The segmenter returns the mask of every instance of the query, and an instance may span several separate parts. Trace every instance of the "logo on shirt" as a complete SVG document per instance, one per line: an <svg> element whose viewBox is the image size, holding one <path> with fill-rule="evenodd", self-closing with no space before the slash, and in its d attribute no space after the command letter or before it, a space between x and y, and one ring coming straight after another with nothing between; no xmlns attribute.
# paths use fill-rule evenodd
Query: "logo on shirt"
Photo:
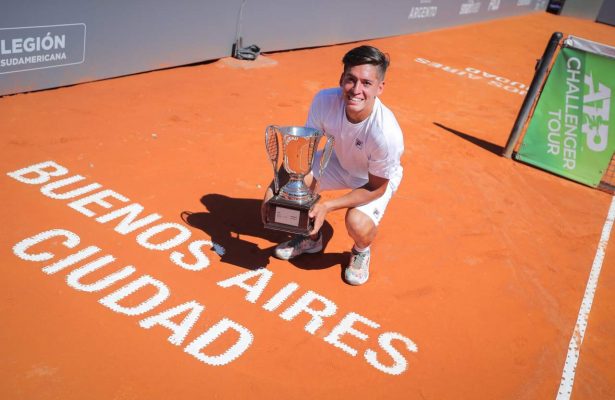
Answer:
<svg viewBox="0 0 615 400"><path fill-rule="evenodd" d="M359 139L357 138L355 141L355 145L358 149L362 149L363 145L363 142Z"/></svg>
<svg viewBox="0 0 615 400"><path fill-rule="evenodd" d="M376 219L378 219L380 215L380 213L379 209L374 209L373 214Z"/></svg>

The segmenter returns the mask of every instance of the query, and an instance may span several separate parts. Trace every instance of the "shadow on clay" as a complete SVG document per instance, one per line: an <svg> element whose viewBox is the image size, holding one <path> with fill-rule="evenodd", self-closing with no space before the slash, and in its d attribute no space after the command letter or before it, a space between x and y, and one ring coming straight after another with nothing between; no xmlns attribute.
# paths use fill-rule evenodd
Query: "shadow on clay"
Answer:
<svg viewBox="0 0 615 400"><path fill-rule="evenodd" d="M499 156L501 156L504 149L501 146L470 135L456 130L443 125L437 122L433 122L434 125L456 135L461 138L486 150Z"/></svg>
<svg viewBox="0 0 615 400"><path fill-rule="evenodd" d="M213 248L220 256L220 261L247 269L253 270L266 267L273 256L273 250L276 245L289 239L292 235L285 233L264 228L260 218L261 199L238 199L219 194L207 194L201 198L201 202L208 211L198 212L183 211L181 217L188 225L201 230L211 237L211 241L217 245ZM342 266L350 256L346 253L326 253L326 246L333 234L333 227L326 221L321 230L325 248L322 253L302 255L288 262L298 268L309 270L327 269L336 265ZM274 243L269 247L261 249L257 244L251 241L251 237L257 237Z"/></svg>

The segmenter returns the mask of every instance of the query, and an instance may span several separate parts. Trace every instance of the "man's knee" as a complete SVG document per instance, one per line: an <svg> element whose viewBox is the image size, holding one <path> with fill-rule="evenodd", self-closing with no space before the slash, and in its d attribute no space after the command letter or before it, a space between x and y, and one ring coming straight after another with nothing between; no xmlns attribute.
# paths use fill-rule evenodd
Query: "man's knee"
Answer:
<svg viewBox="0 0 615 400"><path fill-rule="evenodd" d="M372 241L376 234L377 228L373 220L363 212L355 208L352 208L347 210L345 221L348 232L355 240L360 239L364 241Z"/></svg>

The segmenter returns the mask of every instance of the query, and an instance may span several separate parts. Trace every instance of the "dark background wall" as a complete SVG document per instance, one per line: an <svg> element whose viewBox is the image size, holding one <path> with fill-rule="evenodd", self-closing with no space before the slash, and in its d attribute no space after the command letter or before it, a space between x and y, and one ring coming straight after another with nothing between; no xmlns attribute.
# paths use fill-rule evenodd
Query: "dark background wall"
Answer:
<svg viewBox="0 0 615 400"><path fill-rule="evenodd" d="M598 14L596 21L600 22L615 26L615 0L604 0Z"/></svg>
<svg viewBox="0 0 615 400"><path fill-rule="evenodd" d="M561 15L562 15L593 20L611 25L615 25L615 0L564 0Z"/></svg>
<svg viewBox="0 0 615 400"><path fill-rule="evenodd" d="M562 10L561 15L580 18L595 20L602 4L604 0L565 0Z"/></svg>

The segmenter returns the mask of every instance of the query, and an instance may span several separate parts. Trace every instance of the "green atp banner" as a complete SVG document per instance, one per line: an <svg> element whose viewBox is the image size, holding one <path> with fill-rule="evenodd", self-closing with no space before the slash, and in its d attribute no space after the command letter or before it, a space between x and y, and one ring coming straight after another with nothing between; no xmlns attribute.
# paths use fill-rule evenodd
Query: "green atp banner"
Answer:
<svg viewBox="0 0 615 400"><path fill-rule="evenodd" d="M559 53L539 99L516 157L516 159L590 186L595 187L599 184L604 172L608 167L615 148L615 102L610 100L615 89L615 59L567 47L563 47Z"/></svg>

